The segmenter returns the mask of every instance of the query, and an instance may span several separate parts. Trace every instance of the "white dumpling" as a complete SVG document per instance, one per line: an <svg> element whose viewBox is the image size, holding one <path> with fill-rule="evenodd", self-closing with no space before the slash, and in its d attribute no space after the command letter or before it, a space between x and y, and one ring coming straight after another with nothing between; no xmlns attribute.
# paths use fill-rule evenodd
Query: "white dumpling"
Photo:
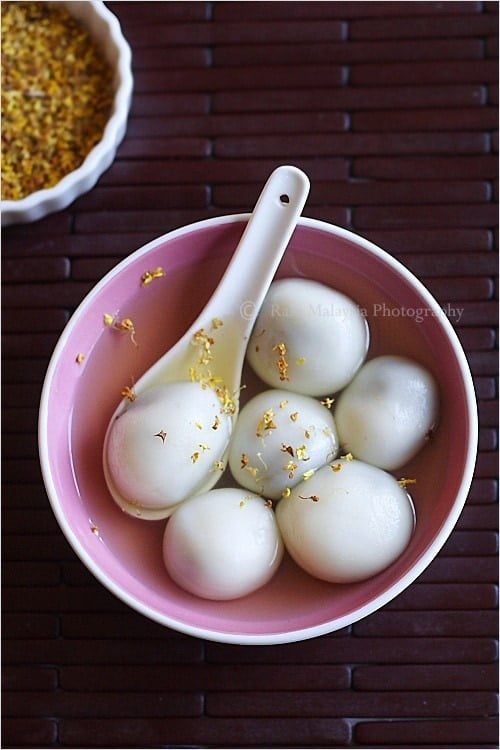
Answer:
<svg viewBox="0 0 500 750"><path fill-rule="evenodd" d="M305 473L309 473L336 457L338 450L338 442L334 419L331 410L314 398L277 389L262 392L250 400L241 410L234 429L229 455L229 466L234 479L244 487L273 500L280 498L284 491L301 481Z"/></svg>
<svg viewBox="0 0 500 750"><path fill-rule="evenodd" d="M427 436L437 420L438 410L438 389L433 376L421 365L405 357L388 355L378 357L364 364L353 380L339 396L335 410L335 418L342 449L358 458L390 471L403 466L423 447Z"/></svg>
<svg viewBox="0 0 500 750"><path fill-rule="evenodd" d="M137 397L115 421L111 427L107 443L106 465L111 483L123 498L122 508L136 516L159 518L168 516L173 507L195 492L211 488L220 477L221 471L217 464L223 457L229 443L232 427L230 418L221 409L221 403L215 391L196 382L176 382L153 387Z"/></svg>
<svg viewBox="0 0 500 750"><path fill-rule="evenodd" d="M393 476L376 467L357 460L338 460L316 472L312 478L295 487L289 497L281 500L276 510L278 524L287 550L298 565L314 577L330 582L343 583L359 581L371 577L384 569L397 559L409 543L414 527L414 514L413 505L407 493Z"/></svg>
<svg viewBox="0 0 500 750"><path fill-rule="evenodd" d="M319 396L336 392L344 387L352 378L364 360L368 349L368 325L356 303L345 295L318 282L299 278L289 278L273 282L267 294L253 330L247 351L247 359L258 376L269 386L312 396Z"/></svg>
<svg viewBox="0 0 500 750"><path fill-rule="evenodd" d="M273 510L263 498L236 488L220 488L188 499L177 508L167 522L163 539L163 558L168 573L177 584L189 592L203 598L218 600L227 600L244 596L260 588L272 578L281 563L284 547Z"/></svg>

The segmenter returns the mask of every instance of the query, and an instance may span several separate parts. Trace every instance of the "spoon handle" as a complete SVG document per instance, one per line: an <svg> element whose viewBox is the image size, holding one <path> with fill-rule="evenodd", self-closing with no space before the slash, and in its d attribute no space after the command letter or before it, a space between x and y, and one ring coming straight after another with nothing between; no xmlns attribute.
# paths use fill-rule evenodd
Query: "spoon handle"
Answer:
<svg viewBox="0 0 500 750"><path fill-rule="evenodd" d="M188 378L191 365L199 361L198 349L192 346L194 333L205 330L210 332L214 319L222 319L224 327L215 351L216 362L210 362L232 393L239 388L242 366L249 337L262 304L297 223L309 191L309 180L301 170L292 166L280 166L270 176L265 184L236 249L218 285L207 304L179 341L147 370L135 385L136 395L156 384Z"/></svg>
<svg viewBox="0 0 500 750"><path fill-rule="evenodd" d="M299 169L293 166L284 165L275 169L267 180L258 199L235 252L218 286L213 298L218 304L223 303L225 313L239 319L242 333L247 334L252 328L263 301L295 228L307 198L310 186L308 177Z"/></svg>

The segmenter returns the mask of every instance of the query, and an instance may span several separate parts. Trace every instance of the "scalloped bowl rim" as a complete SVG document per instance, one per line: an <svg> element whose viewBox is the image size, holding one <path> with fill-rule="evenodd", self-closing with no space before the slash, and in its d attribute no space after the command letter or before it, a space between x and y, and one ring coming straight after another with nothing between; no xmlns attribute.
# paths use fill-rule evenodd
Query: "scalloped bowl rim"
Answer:
<svg viewBox="0 0 500 750"><path fill-rule="evenodd" d="M409 570L381 593L343 616L315 625L279 633L233 633L189 624L161 613L132 596L113 580L98 566L82 546L68 521L60 503L51 473L48 434L48 412L51 384L59 357L70 337L74 326L103 287L130 264L160 244L196 230L237 222L247 221L250 213L214 217L189 224L157 237L129 255L104 276L85 297L68 322L55 348L48 367L42 390L39 415L39 450L42 475L52 509L64 534L78 556L94 576L119 599L138 612L155 622L185 634L216 642L246 645L267 645L289 643L317 637L343 628L375 612L402 592L419 577L437 555L454 528L465 504L474 473L477 454L478 428L477 404L472 377L465 354L455 331L436 300L423 284L399 261L370 241L355 233L324 221L305 217L299 219L298 225L322 231L357 244L402 275L437 315L456 356L467 404L468 436L465 459L459 487L452 506L438 533L426 550L411 566Z"/></svg>
<svg viewBox="0 0 500 750"><path fill-rule="evenodd" d="M82 0L75 2L71 1L61 3L69 9L73 6L87 6L89 15L93 14L105 26L118 53L115 71L116 85L111 114L105 126L101 140L93 147L79 167L66 175L54 186L37 191L19 200L0 200L0 206L2 227L13 224L33 222L49 214L62 210L83 194L89 191L114 160L117 149L125 134L131 102L133 86L133 79L131 67L132 53L129 45L122 33L120 24L117 18L104 4L103 0Z"/></svg>

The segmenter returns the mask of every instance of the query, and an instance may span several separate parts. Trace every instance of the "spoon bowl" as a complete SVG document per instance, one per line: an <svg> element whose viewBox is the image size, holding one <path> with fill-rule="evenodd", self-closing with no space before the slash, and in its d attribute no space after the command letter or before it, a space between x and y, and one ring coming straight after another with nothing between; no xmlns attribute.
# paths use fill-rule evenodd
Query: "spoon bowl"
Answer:
<svg viewBox="0 0 500 750"><path fill-rule="evenodd" d="M175 506L189 495L211 489L220 477L213 467L224 465L232 425L238 414L242 369L248 340L260 308L300 216L309 192L309 180L302 171L292 166L280 166L271 174L261 193L232 258L218 286L205 307L179 341L152 365L118 406L109 423L103 447L103 470L110 493L121 509L144 520L157 520L169 516ZM191 429L193 450L185 451L186 433L181 436L174 447L162 424L146 432L151 418L170 417L176 409L174 439ZM226 440L216 440L216 450L206 454L211 447L203 434L205 420L187 417L193 403L213 426L218 438L224 433ZM180 392L173 384L187 381L192 384ZM215 404L207 403L207 389L216 395ZM149 399L147 410L142 409L141 398L147 392ZM174 474L180 477L174 490L169 478ZM153 488L142 495L142 485ZM139 415L126 415L127 408Z"/></svg>

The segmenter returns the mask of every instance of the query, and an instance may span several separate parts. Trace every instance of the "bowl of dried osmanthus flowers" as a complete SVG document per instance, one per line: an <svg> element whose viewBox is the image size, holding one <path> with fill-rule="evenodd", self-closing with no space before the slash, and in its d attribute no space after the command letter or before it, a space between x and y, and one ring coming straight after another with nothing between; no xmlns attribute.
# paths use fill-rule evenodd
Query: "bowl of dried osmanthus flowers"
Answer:
<svg viewBox="0 0 500 750"><path fill-rule="evenodd" d="M130 48L122 34L119 21L100 0L87 0L76 2L2 2L2 95L1 215L3 225L36 221L46 215L65 208L78 197L92 188L102 174L111 164L126 130L133 85Z"/></svg>

